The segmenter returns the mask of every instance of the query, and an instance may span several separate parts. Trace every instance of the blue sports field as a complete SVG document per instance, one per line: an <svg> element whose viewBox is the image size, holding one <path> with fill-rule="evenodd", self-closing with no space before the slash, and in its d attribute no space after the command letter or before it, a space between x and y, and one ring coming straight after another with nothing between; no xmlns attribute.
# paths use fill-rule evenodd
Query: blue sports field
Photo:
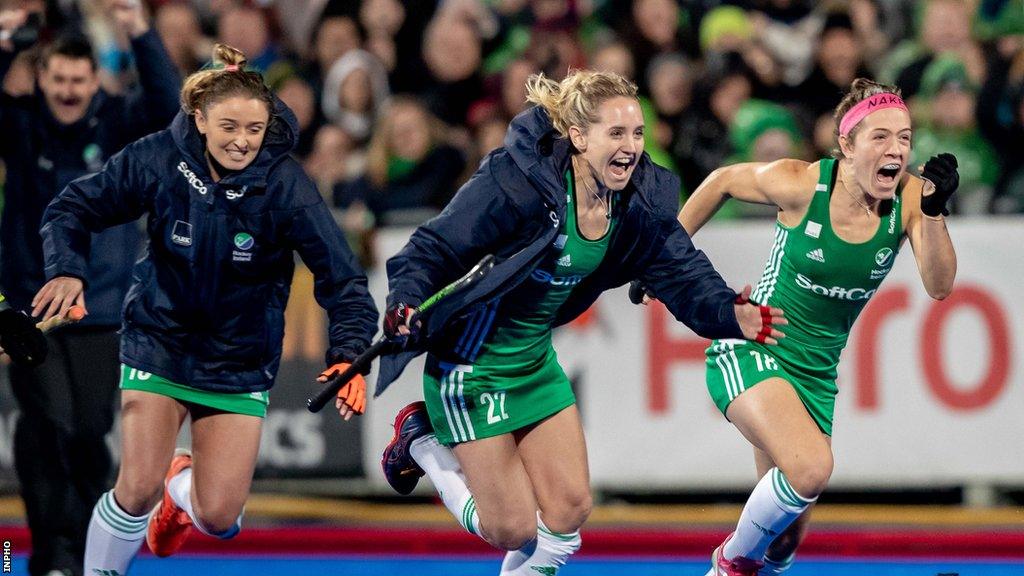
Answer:
<svg viewBox="0 0 1024 576"><path fill-rule="evenodd" d="M235 555L228 556L184 555L166 559L140 556L132 566L131 576L179 576L183 574L215 574L219 576L306 576L318 574L343 574L347 576L476 576L497 574L501 562L494 558L469 558L462 556L402 556L390 557L347 555L341 556L269 556ZM801 559L788 574L794 576L999 576L1024 575L1024 563L997 561L950 559L946 560L898 560L894 559L844 560ZM562 576L619 576L625 574L643 576L702 576L708 568L708 561L694 558L680 559L652 558L584 558L575 559L558 573ZM13 574L27 574L26 559L18 556L13 562Z"/></svg>

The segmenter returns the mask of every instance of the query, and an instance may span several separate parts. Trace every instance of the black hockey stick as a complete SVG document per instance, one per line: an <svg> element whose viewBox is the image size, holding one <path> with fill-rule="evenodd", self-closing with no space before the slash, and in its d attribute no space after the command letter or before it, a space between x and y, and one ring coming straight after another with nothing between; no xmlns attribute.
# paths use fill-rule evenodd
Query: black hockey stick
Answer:
<svg viewBox="0 0 1024 576"><path fill-rule="evenodd" d="M315 413L320 411L338 392L351 379L370 365L372 361L381 355L390 342L386 336L382 335L357 357L345 371L328 379L319 393L307 400L307 407L309 411ZM439 302L454 293L461 291L478 282L488 274L494 265L494 255L487 255L482 259L465 275L449 284L420 304L407 321L410 325L416 317L426 313Z"/></svg>

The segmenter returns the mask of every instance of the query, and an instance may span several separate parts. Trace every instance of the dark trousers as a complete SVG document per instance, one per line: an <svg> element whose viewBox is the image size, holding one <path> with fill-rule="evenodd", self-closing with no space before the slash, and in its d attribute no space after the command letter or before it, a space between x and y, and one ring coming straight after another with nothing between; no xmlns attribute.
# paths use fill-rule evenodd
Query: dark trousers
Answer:
<svg viewBox="0 0 1024 576"><path fill-rule="evenodd" d="M118 336L114 328L73 327L58 330L48 336L50 352L46 362L33 369L10 367L12 389L20 409L14 440L15 466L26 511L33 549L28 569L32 576L40 576L51 570L67 570L76 575L82 574L86 534L93 507L110 485L111 457L104 436L111 430L114 416L114 401L119 381Z"/></svg>

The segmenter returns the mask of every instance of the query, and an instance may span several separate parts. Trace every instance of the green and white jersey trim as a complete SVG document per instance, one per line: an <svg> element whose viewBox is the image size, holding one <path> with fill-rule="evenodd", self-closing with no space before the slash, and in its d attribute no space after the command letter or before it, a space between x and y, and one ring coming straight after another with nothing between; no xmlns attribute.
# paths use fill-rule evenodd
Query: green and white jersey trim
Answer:
<svg viewBox="0 0 1024 576"><path fill-rule="evenodd" d="M439 392L443 405L445 414L452 437L458 442L464 442L476 439L476 435L463 393L464 389L464 374L473 372L473 366L465 364L453 364L445 362L439 362L443 372L440 382L440 388ZM485 330L482 335L487 335Z"/></svg>
<svg viewBox="0 0 1024 576"><path fill-rule="evenodd" d="M782 261L786 253L785 249L789 231L780 226L776 226L774 244L767 264L764 270L761 278L751 296L754 301L760 304L766 304L775 290L782 267Z"/></svg>
<svg viewBox="0 0 1024 576"><path fill-rule="evenodd" d="M718 341L712 346L716 354L715 361L722 373L730 403L746 389L735 348L739 345L743 345L743 340L728 339Z"/></svg>

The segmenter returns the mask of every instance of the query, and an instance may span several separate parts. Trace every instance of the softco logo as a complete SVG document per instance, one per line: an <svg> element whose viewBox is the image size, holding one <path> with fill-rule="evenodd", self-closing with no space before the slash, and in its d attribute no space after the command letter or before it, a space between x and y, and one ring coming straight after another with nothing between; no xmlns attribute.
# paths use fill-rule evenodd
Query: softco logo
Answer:
<svg viewBox="0 0 1024 576"><path fill-rule="evenodd" d="M235 189L225 189L225 195L228 200L236 200L240 198L244 197L247 190L247 186L242 186L241 188Z"/></svg>
<svg viewBox="0 0 1024 576"><path fill-rule="evenodd" d="M885 267L891 264L893 255L893 249L885 247L877 251L875 258L875 264L881 267Z"/></svg>
<svg viewBox="0 0 1024 576"><path fill-rule="evenodd" d="M182 160L177 167L179 172L183 174L188 182L196 191L202 195L207 194L207 189L200 178L197 177L188 167L186 163Z"/></svg>
<svg viewBox="0 0 1024 576"><path fill-rule="evenodd" d="M868 290L861 288L855 288L849 289L839 286L827 287L813 283L813 281L802 274L798 273L796 279L796 284L803 289L809 290L816 294L837 299L853 301L867 300L872 297L876 290Z"/></svg>
<svg viewBox="0 0 1024 576"><path fill-rule="evenodd" d="M543 270L536 269L531 273L531 278L536 281L546 283L555 286L574 286L578 284L583 280L583 276L579 275L559 276L555 276Z"/></svg>
<svg viewBox="0 0 1024 576"><path fill-rule="evenodd" d="M254 238L250 234L243 232L239 232L234 237L234 243L237 248L241 250L248 250L252 248L254 244Z"/></svg>

